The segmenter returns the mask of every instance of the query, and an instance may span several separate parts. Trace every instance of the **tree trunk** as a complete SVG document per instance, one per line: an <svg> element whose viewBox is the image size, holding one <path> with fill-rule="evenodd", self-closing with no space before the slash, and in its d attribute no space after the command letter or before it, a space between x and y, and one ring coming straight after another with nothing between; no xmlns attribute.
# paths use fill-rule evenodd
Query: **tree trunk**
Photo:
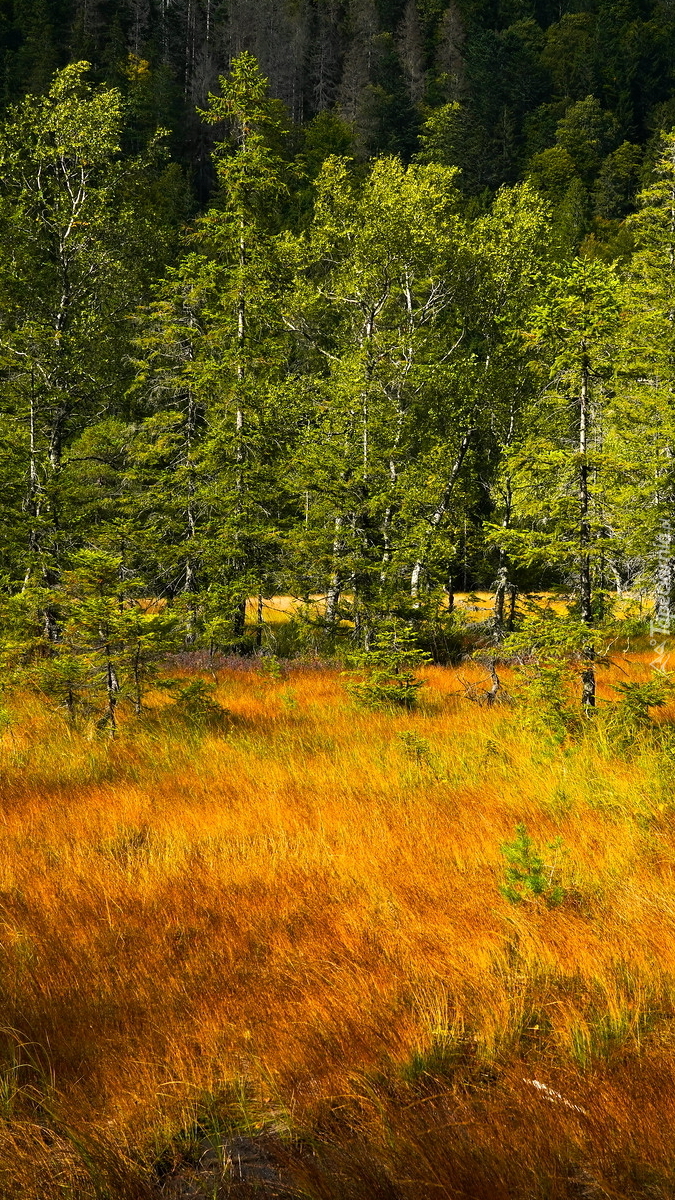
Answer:
<svg viewBox="0 0 675 1200"><path fill-rule="evenodd" d="M592 599L592 580L590 546L591 540L588 454L588 444L590 429L589 361L584 357L581 374L579 437L579 495L580 517L579 531L580 551L580 601L581 619L589 628L593 622ZM592 646L588 643L582 650L583 659L586 664L582 672L582 704L587 709L594 708L596 699L595 654Z"/></svg>
<svg viewBox="0 0 675 1200"><path fill-rule="evenodd" d="M256 642L256 645L259 650L262 648L264 623L263 616L264 616L263 605L263 594L258 594L257 611Z"/></svg>
<svg viewBox="0 0 675 1200"><path fill-rule="evenodd" d="M186 528L188 548L185 564L184 593L192 595L196 594L198 586L196 564L192 549L197 533L197 525L195 507L195 485L192 461L192 450L196 426L196 406L191 391L188 397L186 424L186 456L187 478ZM187 646L194 645L197 634L197 617L196 604L192 603L188 619L185 641Z"/></svg>
<svg viewBox="0 0 675 1200"><path fill-rule="evenodd" d="M32 522L28 540L29 559L24 579L24 590L28 587L35 562L39 553L39 535L37 525L41 510L40 485L37 456L36 407L35 395L34 376L31 376L31 392L29 422L30 447L29 456L29 479L26 497L24 504L26 512L30 515Z"/></svg>
<svg viewBox="0 0 675 1200"><path fill-rule="evenodd" d="M108 717L111 738L115 738L117 729L116 711L117 703L117 694L119 691L119 684L113 663L110 657L110 648L106 645L105 649L106 659L106 687L108 703Z"/></svg>
<svg viewBox="0 0 675 1200"><path fill-rule="evenodd" d="M397 418L396 433L389 459L389 500L384 514L382 528L383 549L380 581L383 585L386 581L387 572L391 559L391 523L394 513L395 497L398 480L398 474L396 458L399 452L403 428L404 413L400 393L397 399Z"/></svg>
<svg viewBox="0 0 675 1200"><path fill-rule="evenodd" d="M237 488L240 492L243 484L241 466L244 457L242 436L244 427L243 394L243 389L245 381L245 370L244 355L246 335L246 299L244 285L244 272L246 264L246 247L245 226L243 216L240 223L239 254L240 283L237 304L237 386L236 413L235 419L236 431L235 458L240 467L237 477Z"/></svg>
<svg viewBox="0 0 675 1200"><path fill-rule="evenodd" d="M399 55L409 98L415 106L423 100L425 87L424 52L423 40L419 17L415 0L407 0L403 19L400 24L397 39Z"/></svg>
<svg viewBox="0 0 675 1200"><path fill-rule="evenodd" d="M512 632L514 627L515 614L518 589L516 585L512 583L508 585L509 601L509 610L506 622L506 628L508 632Z"/></svg>
<svg viewBox="0 0 675 1200"><path fill-rule="evenodd" d="M473 436L474 430L470 429L464 436L447 482L439 503L429 519L429 531L421 543L418 551L418 555L412 568L410 590L413 601L417 602L419 598L421 577L424 569L434 533L440 524L446 512L451 496Z"/></svg>
<svg viewBox="0 0 675 1200"><path fill-rule="evenodd" d="M486 693L485 702L488 707L491 707L496 701L501 685L496 669L495 661L491 660L488 665L488 669L492 684L490 690Z"/></svg>
<svg viewBox="0 0 675 1200"><path fill-rule="evenodd" d="M508 585L506 567L500 567L498 574L493 608L494 620L495 624L498 629L502 629L504 622L504 609L505 601Z"/></svg>
<svg viewBox="0 0 675 1200"><path fill-rule="evenodd" d="M238 601L235 610L233 620L233 632L236 637L241 637L245 634L246 611L247 600L245 596Z"/></svg>
<svg viewBox="0 0 675 1200"><path fill-rule="evenodd" d="M325 617L327 626L331 628L335 625L342 588L342 580L338 564L342 546L341 532L343 520L339 515L335 520L335 532L333 546L333 569L327 593Z"/></svg>
<svg viewBox="0 0 675 1200"><path fill-rule="evenodd" d="M141 654L140 645L138 645L133 658L134 697L134 708L136 715L140 715L142 711L141 663Z"/></svg>

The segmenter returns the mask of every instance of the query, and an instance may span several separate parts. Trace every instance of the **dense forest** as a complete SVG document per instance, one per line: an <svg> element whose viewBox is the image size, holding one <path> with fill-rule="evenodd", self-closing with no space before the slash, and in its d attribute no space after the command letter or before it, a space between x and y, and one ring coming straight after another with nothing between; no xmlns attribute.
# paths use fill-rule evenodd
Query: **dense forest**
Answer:
<svg viewBox="0 0 675 1200"><path fill-rule="evenodd" d="M130 672L140 701L142 664L172 645L252 648L263 635L246 629L246 598L290 594L303 601L308 642L348 627L365 646L379 622L395 616L421 628L451 610L453 591L492 587L497 593L495 628L505 625L516 590L557 589L575 594L579 620L588 630L602 618L613 592L656 590L667 621L674 589L668 549L675 484L675 135L675 21L664 3L563 5L481 0L243 0L238 5L200 0L41 0L0 4L3 118L0 133L0 448L3 482L1 559L5 642L23 655L46 652L68 695L91 647L104 659L108 693Z"/></svg>
<svg viewBox="0 0 675 1200"><path fill-rule="evenodd" d="M202 202L214 182L208 156L213 144L197 114L234 57L246 50L256 57L275 97L284 103L298 143L308 139L315 159L327 146L330 123L307 129L323 113L337 114L350 127L346 145L338 135L333 149L348 150L362 161L379 154L415 155L422 139L433 159L462 168L462 192L478 196L529 175L556 206L565 201L570 233L608 237L607 224L622 219L630 208L647 160L652 162L659 131L675 122L673 91L675 28L667 3L572 3L466 0L166 0L4 0L0 7L0 44L2 48L2 104L10 106L24 93L45 93L55 70L72 61L88 60L93 66L93 79L121 89L127 101L127 142L142 141L157 124L172 129L172 153L187 167Z"/></svg>

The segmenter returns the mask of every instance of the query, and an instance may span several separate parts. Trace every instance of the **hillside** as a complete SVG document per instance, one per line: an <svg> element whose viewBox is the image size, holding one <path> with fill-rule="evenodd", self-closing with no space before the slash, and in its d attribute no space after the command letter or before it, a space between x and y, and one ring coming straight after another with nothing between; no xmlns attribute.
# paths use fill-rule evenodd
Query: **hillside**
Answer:
<svg viewBox="0 0 675 1200"><path fill-rule="evenodd" d="M173 128L180 155L198 175L205 170L204 151L194 114L237 54L250 50L298 126L335 107L353 127L356 152L365 157L380 153L414 154L423 120L447 102L459 102L462 111L442 150L462 170L464 187L473 195L537 172L558 200L574 182L582 185L585 223L621 219L631 206L646 150L660 130L673 125L673 59L675 32L669 6L660 3L628 4L475 3L438 0L247 0L233 5L217 0L45 0L32 4L6 1L2 6L3 101L10 105L27 91L45 91L54 70L80 58L93 62L98 79L128 88L127 54L148 61L152 75L135 115L140 133L154 122ZM591 96L597 101L597 110L575 109ZM578 144L584 138L592 142L591 152Z"/></svg>

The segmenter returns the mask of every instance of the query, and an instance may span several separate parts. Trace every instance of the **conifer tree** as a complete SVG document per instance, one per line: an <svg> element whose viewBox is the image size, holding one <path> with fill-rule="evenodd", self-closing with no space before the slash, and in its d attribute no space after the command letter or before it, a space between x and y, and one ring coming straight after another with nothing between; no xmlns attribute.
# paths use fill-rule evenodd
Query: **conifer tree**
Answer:
<svg viewBox="0 0 675 1200"><path fill-rule="evenodd" d="M277 385L283 358L283 330L279 313L281 274L275 247L278 227L277 209L286 193L286 167L282 153L285 126L283 108L269 96L268 85L252 55L244 53L233 62L230 75L221 80L221 96L211 96L204 118L225 131L214 160L220 188L215 205L197 222L194 238L201 253L188 255L160 288L138 344L146 353L143 375L168 420L181 413L174 431L182 430L182 467L172 481L172 497L183 496L184 526L174 545L183 562L181 587L187 594L202 586L207 609L211 595L218 605L230 603L233 635L243 635L246 597L263 589L275 552L277 518L284 494L274 463L284 442L284 418L277 410ZM163 423L153 416L145 427L162 438ZM212 616L205 614L208 625L214 629Z"/></svg>
<svg viewBox="0 0 675 1200"><path fill-rule="evenodd" d="M532 342L541 355L542 388L531 409L521 437L510 454L515 503L521 526L501 535L516 560L556 568L562 581L573 587L582 626L591 629L599 613L594 590L602 580L602 562L615 549L605 510L606 465L605 436L608 382L611 378L619 311L618 279L614 271L600 262L576 259L563 276L554 277L548 303L538 306L533 315ZM582 701L586 709L595 706L594 654L590 637L580 649L584 658Z"/></svg>
<svg viewBox="0 0 675 1200"><path fill-rule="evenodd" d="M661 601L667 626L675 613L675 585L672 562L673 533L671 527L675 503L675 132L662 137L660 151L650 183L639 195L639 210L628 222L637 246L626 272L623 293L622 337L619 344L617 394L612 406L612 447L616 463L612 490L613 518L624 539L626 563L642 563L644 583L653 586L661 557L667 559L669 575Z"/></svg>

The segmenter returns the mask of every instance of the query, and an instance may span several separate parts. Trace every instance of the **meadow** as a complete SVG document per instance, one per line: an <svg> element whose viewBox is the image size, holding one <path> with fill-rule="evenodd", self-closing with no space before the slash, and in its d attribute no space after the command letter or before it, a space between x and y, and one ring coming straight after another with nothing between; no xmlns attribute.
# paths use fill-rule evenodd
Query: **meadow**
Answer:
<svg viewBox="0 0 675 1200"><path fill-rule="evenodd" d="M337 667L253 660L228 661L202 673L227 714L207 721L180 717L159 691L140 722L126 716L114 741L86 725L76 729L43 698L24 691L8 701L0 748L0 1196L20 1200L287 1196L318 1200L541 1200L665 1198L675 1193L675 783L675 706L654 713L654 725L617 741L601 716L572 740L546 736L526 704L477 705L485 674L478 665L426 668L418 706L413 712L364 710L351 700ZM505 895L506 845L513 845L520 824L541 856L545 892L516 901ZM619 652L601 678L600 696L610 698L614 682L649 678L650 651Z"/></svg>

